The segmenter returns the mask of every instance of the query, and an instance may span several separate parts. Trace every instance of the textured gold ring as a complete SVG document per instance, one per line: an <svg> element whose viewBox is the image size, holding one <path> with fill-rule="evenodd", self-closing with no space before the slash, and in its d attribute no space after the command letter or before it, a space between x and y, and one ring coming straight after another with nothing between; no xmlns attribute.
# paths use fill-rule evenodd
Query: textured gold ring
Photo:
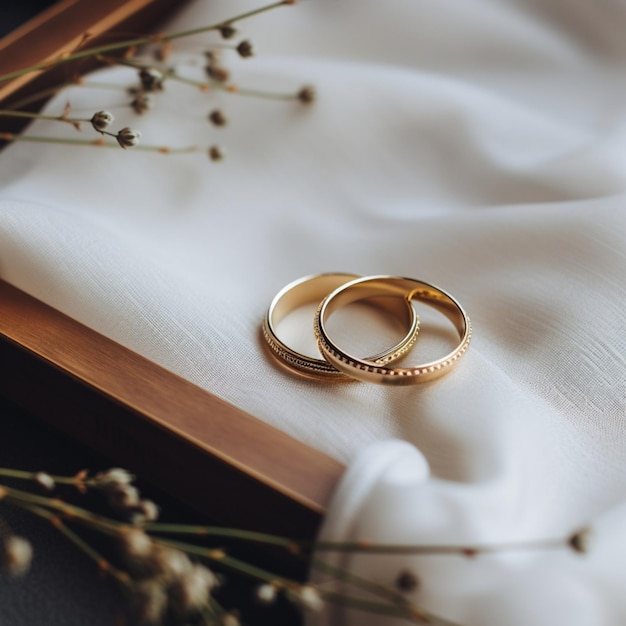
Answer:
<svg viewBox="0 0 626 626"><path fill-rule="evenodd" d="M276 327L285 316L302 305L320 303L324 297L338 287L360 276L347 273L327 273L300 278L287 285L276 294L267 311L262 326L263 336L272 354L281 364L298 373L309 376L347 380L351 379L325 360L304 355L287 346L277 335ZM373 298L373 304L388 311L407 325L407 334L399 343L388 350L367 358L372 363L384 364L398 359L409 351L415 342L419 331L419 318L410 302L405 298Z"/></svg>
<svg viewBox="0 0 626 626"><path fill-rule="evenodd" d="M386 276L372 276L353 280L337 288L322 301L316 313L314 321L314 330L319 349L324 358L337 369L360 380L389 385L407 385L430 381L448 372L466 351L471 340L471 323L460 304L448 293L426 282L409 278ZM332 313L343 306L355 301L381 296L396 296L410 303L414 300L425 302L445 315L453 324L459 335L460 342L450 353L439 359L416 367L390 368L368 359L360 359L347 353L337 346L329 336L326 329L326 322Z"/></svg>

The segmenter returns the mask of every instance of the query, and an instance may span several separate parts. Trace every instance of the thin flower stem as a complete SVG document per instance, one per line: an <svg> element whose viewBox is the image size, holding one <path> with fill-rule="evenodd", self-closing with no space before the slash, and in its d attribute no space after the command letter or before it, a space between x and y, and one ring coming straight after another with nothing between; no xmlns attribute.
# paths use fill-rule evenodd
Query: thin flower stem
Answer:
<svg viewBox="0 0 626 626"><path fill-rule="evenodd" d="M510 551L529 550L561 549L566 542L562 539L551 539L532 541L509 542L500 544L452 545L378 544L366 542L344 542L320 541L315 543L298 541L288 538L268 534L236 529L225 529L220 527L173 524L152 523L145 525L146 531L160 533L193 534L220 537L226 537L283 547L291 551L343 552L354 553L383 554L459 554L465 556L472 556L482 553L488 553Z"/></svg>
<svg viewBox="0 0 626 626"><path fill-rule="evenodd" d="M62 89L72 86L76 86L81 84L75 81L69 81L37 92L7 105L7 110L19 110L33 103L35 103L47 97L55 94Z"/></svg>
<svg viewBox="0 0 626 626"><path fill-rule="evenodd" d="M282 0L241 14L230 19L206 26L172 33L139 37L123 41L78 51L53 60L26 67L0 76L0 84L28 73L48 69L67 62L99 54L120 50L151 43L158 43L178 39L219 29L226 24L231 24L284 5L292 4L291 0Z"/></svg>
<svg viewBox="0 0 626 626"><path fill-rule="evenodd" d="M335 577L335 580L339 580L353 585L365 591L379 596L397 604L405 606L410 605L405 595L394 589L359 576L347 570L333 566L319 559L311 559L311 566Z"/></svg>
<svg viewBox="0 0 626 626"><path fill-rule="evenodd" d="M61 519L52 512L38 505L19 500L14 500L13 503L17 506L47 520L62 534L70 541L95 562L102 571L108 573L125 587L131 586L131 578L127 573L114 567L106 558L93 548L75 532L65 525Z"/></svg>
<svg viewBox="0 0 626 626"><path fill-rule="evenodd" d="M77 534L61 521L53 521L53 525L74 544L95 562L100 569L114 577L118 582L125 586L131 586L131 580L127 573L115 567L98 552L94 549Z"/></svg>
<svg viewBox="0 0 626 626"><path fill-rule="evenodd" d="M405 619L415 623L428 624L432 626L458 626L457 624L422 611L415 613L411 607L405 606L391 605L357 598L338 593L319 590L325 601L359 610L366 611L371 613L396 617Z"/></svg>
<svg viewBox="0 0 626 626"><path fill-rule="evenodd" d="M0 476L10 477L19 479L36 481L37 477L37 472L31 472L6 468L0 468ZM74 476L73 477L50 475L56 484L67 484L74 485L81 481ZM0 114L2 114L1 110Z"/></svg>
<svg viewBox="0 0 626 626"><path fill-rule="evenodd" d="M100 138L92 140L87 140L53 137L22 135L4 132L6 133L0 133L0 141L17 141L41 143L49 143L80 146L85 146L121 149L118 143L106 142ZM186 154L198 151L198 146L188 146L176 148L172 148L167 146L157 146L140 144L132 148L133 151L140 151L157 152L163 154Z"/></svg>
<svg viewBox="0 0 626 626"><path fill-rule="evenodd" d="M510 542L498 544L455 545L375 544L365 542L328 542L324 541L316 543L314 549L320 552L343 552L377 554L422 554L426 555L441 554L457 554L469 557L484 553L489 553L509 551L559 549L566 545L562 539L549 539L545 540Z"/></svg>
<svg viewBox="0 0 626 626"><path fill-rule="evenodd" d="M281 101L293 101L298 99L298 95L295 93L288 93L268 92L244 88L240 88L231 84L230 86L223 87L224 90L235 95Z"/></svg>
<svg viewBox="0 0 626 626"><path fill-rule="evenodd" d="M217 30L228 24L232 24L282 6L293 4L293 1L287 0L281 0L249 11L241 14L233 18L225 20L210 26L198 28L162 36L159 40L166 41L198 34L211 30Z"/></svg>
<svg viewBox="0 0 626 626"><path fill-rule="evenodd" d="M82 119L59 116L47 115L33 112L12 110L0 110L0 117L13 117L44 120L57 121L67 123L73 125L83 122L89 122L89 119Z"/></svg>
<svg viewBox="0 0 626 626"><path fill-rule="evenodd" d="M288 588L294 585L292 581L278 576L268 571L227 555L223 551L212 548L206 548L189 543L166 539L158 539L157 541L162 544L171 547L202 557L215 563L218 563L232 570L256 579L281 585Z"/></svg>
<svg viewBox="0 0 626 626"><path fill-rule="evenodd" d="M31 506L37 506L47 510L51 509L59 514L63 515L71 519L83 522L98 528L110 534L117 534L120 528L126 527L126 524L97 515L79 507L67 503L57 498L52 498L38 495L8 487L2 486L4 493L4 500L18 505L23 504Z"/></svg>
<svg viewBox="0 0 626 626"><path fill-rule="evenodd" d="M192 535L217 537L222 538L233 538L241 540L272 545L292 549L297 547L297 543L290 539L283 537L257 532L211 526L206 526L175 524L157 523L144 524L143 528L148 532L159 533L192 534Z"/></svg>
<svg viewBox="0 0 626 626"><path fill-rule="evenodd" d="M280 101L290 101L298 99L298 95L294 93L267 92L259 90L241 88L232 84L227 84L217 81L200 81L183 76L172 69L163 69L163 76L180 83L195 87L203 91L218 90L237 95ZM140 70L150 68L152 65L128 59L118 59L111 57L102 57L107 62Z"/></svg>
<svg viewBox="0 0 626 626"><path fill-rule="evenodd" d="M60 91L68 87L81 87L99 89L109 89L119 91L126 91L126 87L122 85L94 81L72 80L47 89L41 90L21 99L6 105L6 110L15 111L23 108L29 105L40 101L49 96L53 96Z"/></svg>

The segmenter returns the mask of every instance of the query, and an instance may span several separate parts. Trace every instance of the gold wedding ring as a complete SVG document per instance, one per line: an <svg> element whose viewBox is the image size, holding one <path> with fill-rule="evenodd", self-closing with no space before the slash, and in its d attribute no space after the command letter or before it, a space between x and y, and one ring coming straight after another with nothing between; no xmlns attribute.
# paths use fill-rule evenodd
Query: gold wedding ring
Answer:
<svg viewBox="0 0 626 626"><path fill-rule="evenodd" d="M324 377L345 380L350 372L341 371L328 361L303 355L286 345L277 335L276 327L290 312L303 305L320 303L324 297L343 285L358 278L358 275L346 273L329 273L304 277L289 284L279 291L272 301L266 313L262 326L263 336L273 355L281 364L298 373L315 377ZM419 319L409 299L405 298L374 297L374 303L405 323L408 329L406 336L396 345L386 351L367 358L365 362L381 365L397 360L409 351L415 342L419 329ZM369 298L365 295L357 299Z"/></svg>
<svg viewBox="0 0 626 626"><path fill-rule="evenodd" d="M388 276L375 276L355 279L340 286L324 298L317 310L314 321L314 330L319 349L324 358L337 369L352 377L365 381L389 385L407 385L430 381L449 371L468 348L471 337L471 325L468 317L458 302L446 292L426 282L408 278ZM336 345L329 336L326 327L327 320L337 309L352 302L379 297L380 296L396 296L410 304L414 300L423 302L438 310L451 321L458 333L460 342L450 353L439 359L416 367L390 368L371 359L360 359L349 354Z"/></svg>

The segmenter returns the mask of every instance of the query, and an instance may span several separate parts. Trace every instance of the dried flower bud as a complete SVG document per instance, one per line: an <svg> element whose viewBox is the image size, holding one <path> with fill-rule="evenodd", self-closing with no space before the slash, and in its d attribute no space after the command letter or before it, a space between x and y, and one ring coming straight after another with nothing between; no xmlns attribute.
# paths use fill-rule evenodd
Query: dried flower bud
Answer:
<svg viewBox="0 0 626 626"><path fill-rule="evenodd" d="M410 571L406 570L402 570L398 575L395 581L395 585L398 590L405 593L411 592L416 590L419 584L419 581L416 575Z"/></svg>
<svg viewBox="0 0 626 626"><path fill-rule="evenodd" d="M259 586L256 590L256 596L257 600L263 604L272 604L275 600L277 596L278 590L276 586L270 583L266 583Z"/></svg>
<svg viewBox="0 0 626 626"><path fill-rule="evenodd" d="M119 536L120 546L123 553L127 558L140 560L148 558L153 552L155 545L151 538L142 530L133 528L123 529Z"/></svg>
<svg viewBox="0 0 626 626"><path fill-rule="evenodd" d="M122 468L112 468L97 474L94 478L94 483L97 488L105 489L111 486L124 485L128 485L134 480L134 476L126 470Z"/></svg>
<svg viewBox="0 0 626 626"><path fill-rule="evenodd" d="M177 549L157 544L151 556L150 563L150 568L153 573L160 576L167 581L171 581L183 576L192 569L193 565L187 554Z"/></svg>
<svg viewBox="0 0 626 626"><path fill-rule="evenodd" d="M155 521L158 519L159 511L158 507L152 500L141 500L133 509L131 518L133 523L138 524Z"/></svg>
<svg viewBox="0 0 626 626"><path fill-rule="evenodd" d="M213 161L220 161L224 158L224 154L222 150L219 146L211 146L208 150L208 154L209 158Z"/></svg>
<svg viewBox="0 0 626 626"><path fill-rule="evenodd" d="M135 96L135 98L131 101L130 105L134 112L138 114L142 114L150 109L151 105L150 97L144 92L138 91Z"/></svg>
<svg viewBox="0 0 626 626"><path fill-rule="evenodd" d="M0 564L5 572L12 577L19 577L25 575L29 570L32 559L33 551L31 543L27 539L14 535L12 535L5 538L0 545Z"/></svg>
<svg viewBox="0 0 626 626"><path fill-rule="evenodd" d="M34 480L42 487L47 490L53 490L55 486L54 479L48 474L44 472L37 472L35 475Z"/></svg>
<svg viewBox="0 0 626 626"><path fill-rule="evenodd" d="M208 117L209 121L216 126L219 127L225 126L228 122L228 120L224 113L220 109L216 109L211 111Z"/></svg>
<svg viewBox="0 0 626 626"><path fill-rule="evenodd" d="M574 551L582 554L588 551L588 547L589 540L591 533L590 529L585 528L573 534L568 540L568 544Z"/></svg>
<svg viewBox="0 0 626 626"><path fill-rule="evenodd" d="M319 592L318 589L310 585L303 585L298 591L296 597L301 606L312 611L320 611L323 607L323 601Z"/></svg>
<svg viewBox="0 0 626 626"><path fill-rule="evenodd" d="M101 132L107 129L111 124L114 120L114 116L110 112L106 111L100 111L95 113L92 117L90 121L93 127L96 131Z"/></svg>
<svg viewBox="0 0 626 626"><path fill-rule="evenodd" d="M237 30L230 24L225 24L218 28L220 33L223 39L230 39L237 34Z"/></svg>
<svg viewBox="0 0 626 626"><path fill-rule="evenodd" d="M109 504L113 507L121 511L129 511L137 506L140 502L138 489L132 485L120 485L112 486L105 490Z"/></svg>
<svg viewBox="0 0 626 626"><path fill-rule="evenodd" d="M167 594L163 586L158 580L148 579L137 583L134 590L135 594L133 598L134 610L141 624L160 624L167 610L168 598Z"/></svg>
<svg viewBox="0 0 626 626"><path fill-rule="evenodd" d="M171 584L170 591L170 597L174 608L181 614L185 614L195 612L199 610L208 603L211 590L219 583L216 577L210 570L204 566L199 564L194 564L191 569L187 571L179 577Z"/></svg>
<svg viewBox="0 0 626 626"><path fill-rule="evenodd" d="M305 104L309 104L315 101L316 97L316 93L313 86L308 85L302 87L297 94L297 99L301 102Z"/></svg>
<svg viewBox="0 0 626 626"><path fill-rule="evenodd" d="M227 81L230 77L230 73L227 69L217 65L208 65L205 70L209 78L217 82L223 83Z"/></svg>
<svg viewBox="0 0 626 626"><path fill-rule="evenodd" d="M255 51L252 43L248 40L243 40L237 45L236 49L239 55L243 58L247 58L251 57L255 55Z"/></svg>
<svg viewBox="0 0 626 626"><path fill-rule="evenodd" d="M127 148L136 146L139 142L140 136L139 132L128 127L126 127L117 132L116 138L120 146L125 149Z"/></svg>
<svg viewBox="0 0 626 626"><path fill-rule="evenodd" d="M161 71L155 68L149 67L151 68L142 68L139 72L139 76L141 83L143 89L147 91L159 91L163 90L163 84L165 77Z"/></svg>

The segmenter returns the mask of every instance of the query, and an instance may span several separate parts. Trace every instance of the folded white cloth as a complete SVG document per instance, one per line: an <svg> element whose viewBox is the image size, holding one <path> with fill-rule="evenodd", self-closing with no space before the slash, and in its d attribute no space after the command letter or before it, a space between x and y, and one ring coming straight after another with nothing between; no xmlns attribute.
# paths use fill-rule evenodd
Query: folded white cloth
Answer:
<svg viewBox="0 0 626 626"><path fill-rule="evenodd" d="M229 158L214 165L202 154L170 155L52 145L14 144L2 154L0 209L0 275L30 293L288 433L346 462L370 443L391 438L403 439L421 449L435 478L459 484L448 508L434 508L441 522L437 532L428 527L423 539L499 541L564 534L626 498L626 326L623 309L626 293L626 115L624 86L626 5L620 1L545 0L541 2L320 0L283 8L240 24L260 50L256 59L225 58L239 86L285 92L314 83L320 99L312 106L259 100L222 92L206 93L169 82L148 115L134 118L122 90L73 88L54 98L47 111L58 114L68 100L75 115L88 117L101 108L114 112L117 128L127 125L140 129L144 144L223 144ZM469 312L475 331L472 346L454 372L432 384L407 388L316 383L292 377L269 362L259 343L259 322L274 293L295 277L329 271L413 276L451 291ZM170 29L225 19L253 2L193 2ZM179 43L175 62L189 75L201 77L200 40ZM132 83L133 70L118 68L100 72L92 81ZM211 128L206 114L219 105L231 119L226 129ZM46 136L63 132L56 124L38 121L27 132ZM380 527L394 529L400 513L391 508ZM372 490L366 480L350 479L350 490ZM450 600L455 620L469 617ZM329 519L342 518L342 504L335 504Z"/></svg>
<svg viewBox="0 0 626 626"><path fill-rule="evenodd" d="M465 484L431 477L425 457L406 441L388 441L375 443L356 456L336 493L320 537L340 542L370 541L374 544L458 546L498 546L498 538L518 540L518 547L490 553L465 554L369 554L362 552L337 553L319 552L318 559L393 589L403 580L411 583L401 596L433 614L431 623L471 626L553 626L560 623L575 626L615 626L626 621L626 603L622 595L626 578L626 501L594 518L585 532L571 527L572 536L542 535L547 511L526 492L529 482L523 472L510 469L481 482ZM361 626L409 623L405 620L329 603L309 620L310 624ZM388 606L393 604L379 595L364 592L357 587L332 582L334 576L320 575L317 580L325 589ZM534 534L523 535L520 530L533 517ZM538 539L543 546L524 544L523 539ZM567 545L576 530L577 549Z"/></svg>

